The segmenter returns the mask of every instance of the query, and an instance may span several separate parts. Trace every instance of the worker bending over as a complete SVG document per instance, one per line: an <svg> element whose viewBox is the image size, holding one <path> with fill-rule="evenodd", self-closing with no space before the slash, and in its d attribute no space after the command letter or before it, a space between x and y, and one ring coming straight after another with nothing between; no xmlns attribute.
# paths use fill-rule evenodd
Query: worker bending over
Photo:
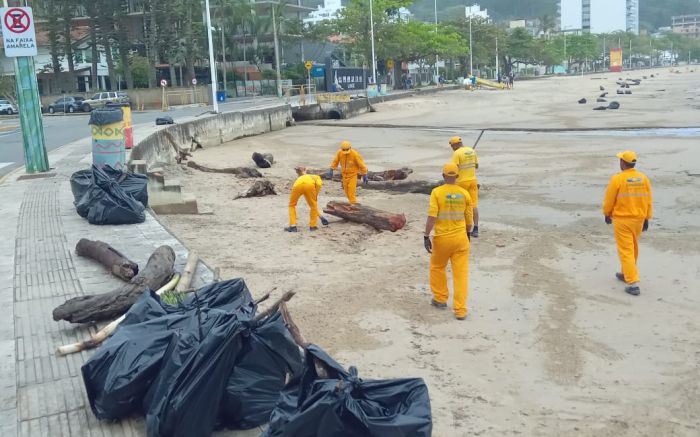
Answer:
<svg viewBox="0 0 700 437"><path fill-rule="evenodd" d="M640 294L639 281L639 275L637 264L640 234L648 229L649 221L652 217L652 189L649 179L642 173L636 170L637 156L633 151L626 151L617 154L620 164L621 172L611 177L605 196L603 207L603 212L606 224L613 224L616 242L621 265L621 273L616 273L617 278L626 283L625 292L635 296Z"/></svg>
<svg viewBox="0 0 700 437"><path fill-rule="evenodd" d="M478 158L476 152L472 147L464 146L460 137L452 137L449 142L453 150L453 162L459 167L459 175L457 180L457 184L469 192L472 201L474 226L471 236L478 237L478 225L479 221L478 206L478 187L476 171L479 167Z"/></svg>
<svg viewBox="0 0 700 437"><path fill-rule="evenodd" d="M332 179L334 170L340 165L341 167L343 189L350 204L357 203L356 192L358 172L362 176L363 184L367 184L367 168L359 152L351 148L351 144L348 140L341 143L341 149L336 153L335 157L330 166L330 178Z"/></svg>
<svg viewBox="0 0 700 437"><path fill-rule="evenodd" d="M317 198L322 186L321 176L306 174L306 167L295 167L298 177L293 185L289 201L289 212L290 226L284 229L288 232L297 232L297 219L296 208L299 198L303 195L309 207L310 213L310 230L313 231L319 230L317 226L319 217L324 225L328 225L328 221L319 214Z"/></svg>
<svg viewBox="0 0 700 437"><path fill-rule="evenodd" d="M439 308L446 308L449 295L446 267L449 260L451 263L454 289L453 302L454 314L459 321L467 318L468 277L470 244L469 240L473 221L471 200L468 192L456 184L459 171L457 164L449 163L443 167L444 184L432 190L424 237L424 244L427 251L431 253L430 268L430 284L433 295L432 305ZM431 243L430 235L434 228L435 234Z"/></svg>

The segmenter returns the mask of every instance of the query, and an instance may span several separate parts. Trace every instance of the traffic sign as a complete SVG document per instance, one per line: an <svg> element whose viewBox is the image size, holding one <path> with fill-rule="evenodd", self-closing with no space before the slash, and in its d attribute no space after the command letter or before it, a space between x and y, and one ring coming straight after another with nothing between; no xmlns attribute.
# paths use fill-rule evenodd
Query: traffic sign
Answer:
<svg viewBox="0 0 700 437"><path fill-rule="evenodd" d="M305 62L305 68L310 71L313 67L313 62L309 60Z"/></svg>
<svg viewBox="0 0 700 437"><path fill-rule="evenodd" d="M387 68L390 70L394 68L394 63L393 59L388 59L386 63Z"/></svg>
<svg viewBox="0 0 700 437"><path fill-rule="evenodd" d="M192 78L192 82L191 80L193 86L196 85L197 85L197 80L196 78Z"/></svg>
<svg viewBox="0 0 700 437"><path fill-rule="evenodd" d="M166 87L167 85L167 81L166 79L162 79L160 82L161 87Z"/></svg>
<svg viewBox="0 0 700 437"><path fill-rule="evenodd" d="M0 8L0 14L2 26L2 34L4 42L4 46L5 56L10 57L37 56L37 50L36 39L32 9L29 7L14 7L10 8Z"/></svg>

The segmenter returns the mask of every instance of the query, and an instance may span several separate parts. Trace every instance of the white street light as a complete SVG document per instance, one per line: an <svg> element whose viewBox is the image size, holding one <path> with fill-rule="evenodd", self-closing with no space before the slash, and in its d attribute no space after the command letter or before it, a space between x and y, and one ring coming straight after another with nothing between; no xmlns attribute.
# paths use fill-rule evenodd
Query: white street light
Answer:
<svg viewBox="0 0 700 437"><path fill-rule="evenodd" d="M473 58L472 29L472 15L470 15L469 18L469 38L470 58L470 77L474 76L473 75Z"/></svg>
<svg viewBox="0 0 700 437"><path fill-rule="evenodd" d="M218 114L219 110L216 93L217 89L217 83L216 68L215 64L212 31L211 18L209 0L205 0L208 41L211 84L213 107L213 112Z"/></svg>
<svg viewBox="0 0 700 437"><path fill-rule="evenodd" d="M437 0L434 0L434 8L435 28L435 32L437 38L438 29L438 25L437 6ZM438 56L436 53L435 74L437 78L439 75L439 67L438 65L439 61Z"/></svg>
<svg viewBox="0 0 700 437"><path fill-rule="evenodd" d="M376 60L374 40L374 36L373 13L373 2L374 1L370 0L369 4L370 6L370 25L371 43L371 47L372 63L373 69L372 74L373 82L376 86L377 82L376 73L377 69Z"/></svg>

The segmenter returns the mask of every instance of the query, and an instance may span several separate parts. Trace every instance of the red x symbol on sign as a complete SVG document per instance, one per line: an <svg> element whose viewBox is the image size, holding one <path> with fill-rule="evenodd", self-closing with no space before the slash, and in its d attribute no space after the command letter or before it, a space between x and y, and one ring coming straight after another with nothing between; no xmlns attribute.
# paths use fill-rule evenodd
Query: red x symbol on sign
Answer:
<svg viewBox="0 0 700 437"><path fill-rule="evenodd" d="M8 30L14 33L22 33L28 30L30 26L31 22L30 18L26 11L18 8L12 8L7 11L4 18L4 23Z"/></svg>

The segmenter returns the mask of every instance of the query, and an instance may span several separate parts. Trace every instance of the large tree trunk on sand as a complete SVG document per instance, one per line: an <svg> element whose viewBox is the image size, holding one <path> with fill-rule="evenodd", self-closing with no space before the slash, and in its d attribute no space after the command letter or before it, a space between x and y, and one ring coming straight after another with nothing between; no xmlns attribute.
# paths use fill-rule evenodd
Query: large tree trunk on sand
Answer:
<svg viewBox="0 0 700 437"><path fill-rule="evenodd" d="M406 218L404 214L394 214L358 204L352 204L345 202L336 202L332 201L324 208L324 212L351 221L359 223L367 224L379 230L388 230L394 232L404 227L406 223Z"/></svg>
<svg viewBox="0 0 700 437"><path fill-rule="evenodd" d="M405 180L413 171L412 169L403 167L405 168L388 170L377 172L369 171L367 175L369 181L375 181L379 182L386 181ZM328 179L328 173L329 169L307 169L307 173L321 176L322 179ZM336 171L333 176L333 181L339 181L343 179L341 173ZM358 174L358 179L362 176Z"/></svg>
<svg viewBox="0 0 700 437"><path fill-rule="evenodd" d="M114 275L126 281L129 281L138 274L138 265L132 261L128 259L118 251L105 242L99 241L94 241L86 239L80 239L76 246L76 254L80 256L89 258L96 261L108 269Z"/></svg>
<svg viewBox="0 0 700 437"><path fill-rule="evenodd" d="M401 182L396 182L388 181L386 182L375 182L362 185L361 188L366 189L386 191L401 193L414 193L430 195L433 189L443 184L440 182L419 181Z"/></svg>
<svg viewBox="0 0 700 437"><path fill-rule="evenodd" d="M144 269L128 283L114 290L103 294L83 296L71 299L53 310L53 320L66 320L73 323L83 323L114 319L125 313L136 301L146 289L156 290L166 283L174 273L175 254L172 248L168 246L161 246L151 255Z"/></svg>
<svg viewBox="0 0 700 437"><path fill-rule="evenodd" d="M211 168L198 164L193 161L188 161L187 166L194 169L205 172L231 174L235 175L241 178L251 178L262 177L262 175L259 171L254 168L243 167L227 168Z"/></svg>

